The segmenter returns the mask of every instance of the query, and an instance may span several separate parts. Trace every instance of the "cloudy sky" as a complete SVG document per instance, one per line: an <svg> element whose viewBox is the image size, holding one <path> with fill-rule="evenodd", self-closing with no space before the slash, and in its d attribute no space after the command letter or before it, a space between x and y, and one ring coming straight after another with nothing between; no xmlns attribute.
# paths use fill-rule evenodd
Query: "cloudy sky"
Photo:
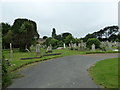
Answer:
<svg viewBox="0 0 120 90"><path fill-rule="evenodd" d="M63 33L64 32L68 32L72 33L74 37L78 37L79 38L84 36L89 33L91 33L97 31L106 26L111 25L117 25L118 23L118 2L119 0L78 0L24 0L2 0L0 4L1 8L0 13L1 11L2 18L0 18L3 21L1 22L6 22L12 25L15 19L20 18L25 18L33 20L37 23L37 29L41 37L45 36L43 35L51 36L52 28L56 28L57 34Z"/></svg>

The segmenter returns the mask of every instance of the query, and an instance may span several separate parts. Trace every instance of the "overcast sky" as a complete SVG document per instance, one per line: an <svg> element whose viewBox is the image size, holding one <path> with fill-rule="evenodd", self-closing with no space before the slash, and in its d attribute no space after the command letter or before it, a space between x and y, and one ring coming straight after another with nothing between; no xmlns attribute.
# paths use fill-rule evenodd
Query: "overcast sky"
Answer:
<svg viewBox="0 0 120 90"><path fill-rule="evenodd" d="M44 2L40 0L35 0L33 1L29 0L23 1L25 0L20 0L16 1L12 0L3 0L1 4L2 16L2 22L6 22L12 25L15 19L20 18L26 18L35 21L37 24L37 29L40 35L40 37L43 37L44 35L51 36L52 28L56 28L57 34L63 33L64 32L68 32L72 33L74 37L78 37L79 38L84 36L89 33L91 33L97 31L106 26L111 25L118 25L118 2L119 0L96 0L84 0L86 1L80 0L63 0L58 0L59 2L52 0L48 2L48 0L45 0Z"/></svg>

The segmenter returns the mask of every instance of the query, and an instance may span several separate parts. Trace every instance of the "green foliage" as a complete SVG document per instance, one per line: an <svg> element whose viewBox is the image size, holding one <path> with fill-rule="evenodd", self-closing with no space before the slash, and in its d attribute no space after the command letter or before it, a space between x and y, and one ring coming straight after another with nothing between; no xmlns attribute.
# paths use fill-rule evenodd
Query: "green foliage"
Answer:
<svg viewBox="0 0 120 90"><path fill-rule="evenodd" d="M57 48L58 42L60 42L56 39L52 38L49 43L50 44L51 44L53 48Z"/></svg>
<svg viewBox="0 0 120 90"><path fill-rule="evenodd" d="M88 42L86 41L90 38L95 38L97 37L93 34L87 34L83 39L84 42Z"/></svg>
<svg viewBox="0 0 120 90"><path fill-rule="evenodd" d="M26 45L28 49L30 48L28 47L32 46L30 45L35 43L35 38L34 37L40 38L39 37L39 35L37 31L37 27L35 22L27 19L16 19L13 24L12 28L13 36L13 41L12 39L13 43L13 44L15 48L19 48L21 52L22 51L26 51L25 50Z"/></svg>
<svg viewBox="0 0 120 90"><path fill-rule="evenodd" d="M85 42L90 38L96 38L100 40L101 41L105 41L109 40L110 41L114 41L114 39L116 39L119 32L118 29L120 28L117 26L112 25L114 26L108 26L102 29L101 29L98 31L91 34L87 34L83 39L84 43Z"/></svg>
<svg viewBox="0 0 120 90"><path fill-rule="evenodd" d="M68 44L70 43L72 42L70 41L75 42L75 40L72 35L68 35L65 40L66 45L70 45Z"/></svg>
<svg viewBox="0 0 120 90"><path fill-rule="evenodd" d="M62 33L62 41L64 42L67 36L70 35L72 36L72 34L68 32L64 33Z"/></svg>
<svg viewBox="0 0 120 90"><path fill-rule="evenodd" d="M56 36L56 32L55 28L53 28L52 35L53 38L57 37Z"/></svg>
<svg viewBox="0 0 120 90"><path fill-rule="evenodd" d="M7 23L0 23L2 26L2 31L3 37L10 29L11 31L11 25L10 25Z"/></svg>
<svg viewBox="0 0 120 90"><path fill-rule="evenodd" d="M101 43L100 42L97 38L90 38L87 40L86 47L90 49L93 43L94 45L95 43L95 48L99 48Z"/></svg>
<svg viewBox="0 0 120 90"><path fill-rule="evenodd" d="M4 61L4 57L2 60L2 87L5 88L12 83L12 81L10 73L8 70L8 66L5 60Z"/></svg>
<svg viewBox="0 0 120 90"><path fill-rule="evenodd" d="M2 40L3 38L3 45L5 48L9 48L9 44L12 43L13 38L13 34L12 30L10 30L3 36Z"/></svg>
<svg viewBox="0 0 120 90"><path fill-rule="evenodd" d="M43 36L43 39L47 39L48 37L47 36Z"/></svg>

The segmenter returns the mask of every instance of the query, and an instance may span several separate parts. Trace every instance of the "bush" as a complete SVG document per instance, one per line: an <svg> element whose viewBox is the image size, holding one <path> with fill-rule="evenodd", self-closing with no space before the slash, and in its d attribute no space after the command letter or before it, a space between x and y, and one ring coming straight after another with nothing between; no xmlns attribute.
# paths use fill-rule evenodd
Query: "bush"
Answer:
<svg viewBox="0 0 120 90"><path fill-rule="evenodd" d="M90 49L91 49L92 44L95 44L95 48L100 48L100 44L101 44L99 40L96 38L90 38L87 40L86 47Z"/></svg>
<svg viewBox="0 0 120 90"><path fill-rule="evenodd" d="M8 68L8 66L5 60L4 61L4 57L2 60L2 88L5 88L12 83L12 81L10 73L7 68Z"/></svg>

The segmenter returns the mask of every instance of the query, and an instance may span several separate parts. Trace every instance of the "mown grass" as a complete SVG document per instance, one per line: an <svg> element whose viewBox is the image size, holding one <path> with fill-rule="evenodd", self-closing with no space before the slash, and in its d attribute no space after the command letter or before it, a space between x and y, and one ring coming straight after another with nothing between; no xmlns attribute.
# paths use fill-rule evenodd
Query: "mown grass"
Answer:
<svg viewBox="0 0 120 90"><path fill-rule="evenodd" d="M105 88L118 88L118 61L120 58L119 59L117 58L112 58L110 59L106 59L98 62L93 66L89 69L89 71L90 75L97 84L100 85Z"/></svg>
<svg viewBox="0 0 120 90"><path fill-rule="evenodd" d="M16 49L13 49L13 56L11 61L9 62L13 65L9 67L9 70L12 71L19 69L19 68L24 66L28 64L31 64L32 63L41 61L54 58L66 56L72 55L85 54L85 52L76 51L72 51L68 49L56 50L58 49L53 50L53 53L63 53L61 55L49 56L45 56L41 58L35 59L21 60L19 59L21 58L36 57L38 57L44 55L45 54L45 50L43 49L41 49L41 54L38 56L37 56L35 52L20 52ZM5 58L6 59L10 60L10 51L8 50L3 50L3 54Z"/></svg>

